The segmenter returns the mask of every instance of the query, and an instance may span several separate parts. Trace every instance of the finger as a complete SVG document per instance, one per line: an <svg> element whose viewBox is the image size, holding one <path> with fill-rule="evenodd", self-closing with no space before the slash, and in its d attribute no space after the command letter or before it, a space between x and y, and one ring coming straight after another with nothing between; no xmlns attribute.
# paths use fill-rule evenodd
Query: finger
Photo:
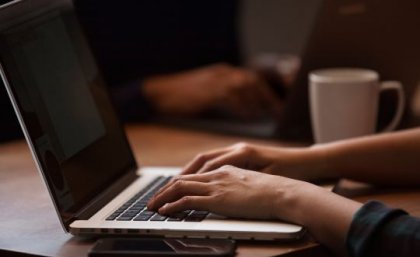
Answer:
<svg viewBox="0 0 420 257"><path fill-rule="evenodd" d="M165 185L158 190L155 194L155 196L166 190L166 189L170 187L178 181L191 181L202 182L206 182L210 181L210 177L208 175L204 174L191 174L187 175L184 175L176 176Z"/></svg>
<svg viewBox="0 0 420 257"><path fill-rule="evenodd" d="M207 172L215 170L225 165L239 166L243 166L240 164L244 163L243 159L246 158L246 157L243 152L242 152L235 150L221 156L213 160L206 163L197 173L198 174L207 173Z"/></svg>
<svg viewBox="0 0 420 257"><path fill-rule="evenodd" d="M205 153L199 154L191 161L184 167L180 174L183 175L195 173L208 161L225 153L229 151L229 149L227 148L223 148L219 149L216 149Z"/></svg>
<svg viewBox="0 0 420 257"><path fill-rule="evenodd" d="M159 208L158 212L162 215L167 216L174 213L178 213L187 210L195 210L210 211L212 208L213 203L212 202L212 197L206 196L185 196L180 199L174 202L166 204L160 208Z"/></svg>
<svg viewBox="0 0 420 257"><path fill-rule="evenodd" d="M200 196L206 195L209 193L210 189L209 190L210 185L206 183L201 182L189 181L179 180L165 190L158 194L154 196L148 204L148 208L153 210L158 209L166 203L175 201L187 195Z"/></svg>

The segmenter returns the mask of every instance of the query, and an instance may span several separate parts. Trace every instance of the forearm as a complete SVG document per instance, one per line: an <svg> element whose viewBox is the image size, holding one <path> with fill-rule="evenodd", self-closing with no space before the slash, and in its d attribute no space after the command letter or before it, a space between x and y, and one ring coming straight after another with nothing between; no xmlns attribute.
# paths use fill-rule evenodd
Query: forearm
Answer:
<svg viewBox="0 0 420 257"><path fill-rule="evenodd" d="M350 227L354 215L361 206L360 203L344 198L324 189L308 183L298 185L290 196L286 196L289 202L290 208L285 212L284 208L279 209L279 218L284 218L302 225L307 228L310 233L317 241L326 246L339 256L346 256L347 254L345 243L346 237Z"/></svg>
<svg viewBox="0 0 420 257"><path fill-rule="evenodd" d="M414 129L405 131L362 138L342 141L321 146L315 148L323 158L322 162L318 166L322 166L323 171L327 177L334 177L347 178L374 184L383 185L420 185L419 163L420 141L420 129Z"/></svg>

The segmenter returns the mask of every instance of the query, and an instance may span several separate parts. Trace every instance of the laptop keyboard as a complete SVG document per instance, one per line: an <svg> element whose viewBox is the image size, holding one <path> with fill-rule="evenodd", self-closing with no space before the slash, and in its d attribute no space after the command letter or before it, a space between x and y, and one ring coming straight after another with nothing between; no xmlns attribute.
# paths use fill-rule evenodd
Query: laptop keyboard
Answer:
<svg viewBox="0 0 420 257"><path fill-rule="evenodd" d="M209 213L206 211L201 211L189 210L179 213L174 214L170 216L162 216L157 213L153 211L148 210L146 206L148 202L158 190L170 181L172 177L167 177L159 176L125 203L109 216L105 219L109 221L115 220L120 221L147 221L160 222L164 221L173 222L179 222L183 221L188 222L199 222L203 220Z"/></svg>

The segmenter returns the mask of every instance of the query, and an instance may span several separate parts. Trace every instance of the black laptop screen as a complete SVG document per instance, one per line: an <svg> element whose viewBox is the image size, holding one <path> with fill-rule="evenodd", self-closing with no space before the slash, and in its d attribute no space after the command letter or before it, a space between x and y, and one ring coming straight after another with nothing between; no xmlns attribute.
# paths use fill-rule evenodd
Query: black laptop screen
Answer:
<svg viewBox="0 0 420 257"><path fill-rule="evenodd" d="M98 71L76 20L71 10L54 10L1 32L1 61L35 151L57 206L64 221L69 218L113 182L129 170L135 168L135 162L110 102Z"/></svg>

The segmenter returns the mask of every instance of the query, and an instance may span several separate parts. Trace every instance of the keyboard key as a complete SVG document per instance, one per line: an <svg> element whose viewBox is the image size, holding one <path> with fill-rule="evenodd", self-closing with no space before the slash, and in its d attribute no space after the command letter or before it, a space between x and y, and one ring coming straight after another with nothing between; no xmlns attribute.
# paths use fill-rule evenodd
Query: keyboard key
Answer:
<svg viewBox="0 0 420 257"><path fill-rule="evenodd" d="M121 221L131 221L133 217L120 217L116 220Z"/></svg>
<svg viewBox="0 0 420 257"><path fill-rule="evenodd" d="M187 218L188 212L179 212L181 213L176 213L171 215L168 220L169 221L182 221L186 216Z"/></svg>
<svg viewBox="0 0 420 257"><path fill-rule="evenodd" d="M119 215L112 215L108 217L107 216L106 220L111 221L111 220L115 220L118 216Z"/></svg>
<svg viewBox="0 0 420 257"><path fill-rule="evenodd" d="M185 222L198 222L202 221L205 217L187 217L185 220Z"/></svg>
<svg viewBox="0 0 420 257"><path fill-rule="evenodd" d="M210 213L206 211L194 211L190 213L190 215L184 220L187 221L196 222L201 221Z"/></svg>
<svg viewBox="0 0 420 257"><path fill-rule="evenodd" d="M121 214L123 213L121 212L115 212L110 215L108 216L115 216L116 217L120 215Z"/></svg>
<svg viewBox="0 0 420 257"><path fill-rule="evenodd" d="M124 214L128 214L128 213L132 214L136 214L135 215L139 213L141 211L139 210L132 210L131 209L127 210Z"/></svg>
<svg viewBox="0 0 420 257"><path fill-rule="evenodd" d="M132 206L134 207L142 208L146 207L147 203L137 203Z"/></svg>
<svg viewBox="0 0 420 257"><path fill-rule="evenodd" d="M178 222L183 220L183 218L169 217L167 221L174 222Z"/></svg>
<svg viewBox="0 0 420 257"><path fill-rule="evenodd" d="M119 217L125 218L129 218L132 219L137 215L133 214L123 214Z"/></svg>
<svg viewBox="0 0 420 257"><path fill-rule="evenodd" d="M180 213L176 213L171 215L171 217L179 218L183 219L183 218L187 217L188 213L182 212Z"/></svg>
<svg viewBox="0 0 420 257"><path fill-rule="evenodd" d="M145 221L149 220L151 216L147 215L140 215L136 217L135 216L134 221Z"/></svg>
<svg viewBox="0 0 420 257"><path fill-rule="evenodd" d="M210 213L207 211L195 211L197 210L193 211L190 215L191 216L192 215L196 216L196 215L200 216L203 215L207 215Z"/></svg>
<svg viewBox="0 0 420 257"><path fill-rule="evenodd" d="M141 212L141 215L150 215L151 216L155 214L155 212L151 211L145 210Z"/></svg>
<svg viewBox="0 0 420 257"><path fill-rule="evenodd" d="M127 210L128 211L135 211L139 212L145 208L143 207L132 207Z"/></svg>
<svg viewBox="0 0 420 257"><path fill-rule="evenodd" d="M163 221L167 219L169 217L158 215L160 214L157 214L153 216L150 220L153 221Z"/></svg>

